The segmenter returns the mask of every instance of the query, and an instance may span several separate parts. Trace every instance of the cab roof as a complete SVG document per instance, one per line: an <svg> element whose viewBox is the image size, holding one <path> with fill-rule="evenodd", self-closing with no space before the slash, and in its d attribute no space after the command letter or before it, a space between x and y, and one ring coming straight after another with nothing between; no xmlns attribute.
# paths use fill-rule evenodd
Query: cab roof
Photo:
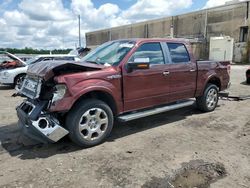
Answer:
<svg viewBox="0 0 250 188"><path fill-rule="evenodd" d="M189 39L179 38L130 38L126 39L122 39L114 40L115 41L133 41L137 43L146 42L175 42L188 44L190 41Z"/></svg>

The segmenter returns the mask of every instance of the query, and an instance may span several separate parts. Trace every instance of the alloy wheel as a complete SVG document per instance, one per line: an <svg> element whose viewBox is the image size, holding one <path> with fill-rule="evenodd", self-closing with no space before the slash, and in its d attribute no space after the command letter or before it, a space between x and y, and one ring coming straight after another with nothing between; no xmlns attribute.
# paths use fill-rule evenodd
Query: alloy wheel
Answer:
<svg viewBox="0 0 250 188"><path fill-rule="evenodd" d="M209 90L207 95L206 102L208 108L211 109L212 109L216 106L218 98L218 94L216 90L216 89L213 88Z"/></svg>
<svg viewBox="0 0 250 188"><path fill-rule="evenodd" d="M91 108L84 113L80 119L79 124L79 130L83 138L89 141L97 140L98 139L104 134L107 129L108 125L108 118L107 114L103 109L99 108Z"/></svg>

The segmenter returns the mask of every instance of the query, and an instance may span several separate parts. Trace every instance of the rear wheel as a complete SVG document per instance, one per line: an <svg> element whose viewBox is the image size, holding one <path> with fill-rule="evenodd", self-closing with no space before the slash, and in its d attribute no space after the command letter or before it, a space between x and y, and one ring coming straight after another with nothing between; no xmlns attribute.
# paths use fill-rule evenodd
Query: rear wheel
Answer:
<svg viewBox="0 0 250 188"><path fill-rule="evenodd" d="M208 84L204 92L203 96L199 97L196 98L197 106L200 110L205 112L209 112L213 111L216 107L218 102L219 97L218 92L218 87L216 85L212 84Z"/></svg>
<svg viewBox="0 0 250 188"><path fill-rule="evenodd" d="M248 77L246 81L248 85L249 83L250 85L250 77Z"/></svg>
<svg viewBox="0 0 250 188"><path fill-rule="evenodd" d="M85 100L81 101L78 105L74 106L72 110L69 113L66 120L66 126L69 131L69 135L72 141L82 147L89 147L97 145L105 141L105 140L109 135L112 129L113 125L113 114L109 106L105 103L99 100L94 99Z"/></svg>

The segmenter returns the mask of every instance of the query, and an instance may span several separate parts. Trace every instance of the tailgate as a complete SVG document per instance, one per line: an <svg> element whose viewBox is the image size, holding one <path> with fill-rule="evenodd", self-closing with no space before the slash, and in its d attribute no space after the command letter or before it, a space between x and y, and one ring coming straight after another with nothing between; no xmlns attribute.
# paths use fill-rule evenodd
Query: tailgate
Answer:
<svg viewBox="0 0 250 188"><path fill-rule="evenodd" d="M227 67L227 72L230 77L231 66L231 62L229 61L220 61L219 63L224 66Z"/></svg>

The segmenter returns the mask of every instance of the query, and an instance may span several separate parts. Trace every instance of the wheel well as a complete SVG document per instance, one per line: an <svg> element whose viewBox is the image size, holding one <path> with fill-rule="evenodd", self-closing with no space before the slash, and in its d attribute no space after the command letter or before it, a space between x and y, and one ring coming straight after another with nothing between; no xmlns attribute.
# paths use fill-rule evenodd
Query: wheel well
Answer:
<svg viewBox="0 0 250 188"><path fill-rule="evenodd" d="M108 93L101 91L92 91L88 93L87 93L82 96L76 101L75 102L74 104L78 104L79 101L89 98L93 99L97 99L102 101L106 103L111 109L114 115L118 114L117 113L117 108L114 98Z"/></svg>
<svg viewBox="0 0 250 188"><path fill-rule="evenodd" d="M212 84L216 85L219 89L220 91L221 89L221 83L219 78L214 77L210 79L207 83L208 84Z"/></svg>

